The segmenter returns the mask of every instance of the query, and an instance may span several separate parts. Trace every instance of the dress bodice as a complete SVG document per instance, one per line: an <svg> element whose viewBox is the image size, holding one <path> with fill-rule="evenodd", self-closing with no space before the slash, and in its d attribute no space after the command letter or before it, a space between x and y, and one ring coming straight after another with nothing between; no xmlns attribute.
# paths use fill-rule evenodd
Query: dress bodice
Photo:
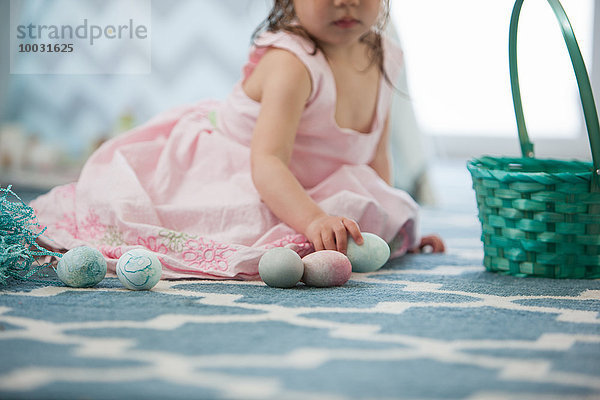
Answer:
<svg viewBox="0 0 600 400"><path fill-rule="evenodd" d="M364 133L351 129L339 127L335 119L336 101L336 84L331 68L323 53L319 51L313 54L313 45L308 40L287 32L281 31L273 33L267 32L259 37L250 51L250 57L244 68L242 77L224 103L219 113L219 129L227 136L249 147L254 127L260 110L260 104L246 95L242 87L243 82L251 73L261 57L269 47L276 47L292 52L306 67L311 77L312 89L299 123L289 168L305 188L313 187L344 165L368 164L372 160L384 127L391 101L392 89L383 77L380 79L377 104L375 114L370 132ZM400 71L402 64L402 54L398 47L384 38L384 66L389 79L394 82Z"/></svg>

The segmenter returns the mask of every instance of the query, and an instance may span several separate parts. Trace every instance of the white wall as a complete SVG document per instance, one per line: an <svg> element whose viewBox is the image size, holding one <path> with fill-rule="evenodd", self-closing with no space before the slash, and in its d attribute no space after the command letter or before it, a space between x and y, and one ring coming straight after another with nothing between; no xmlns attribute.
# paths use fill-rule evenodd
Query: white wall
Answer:
<svg viewBox="0 0 600 400"><path fill-rule="evenodd" d="M508 73L508 28L514 0L496 0L490 3L477 0L421 0L417 2L409 0L395 0L392 4L392 15L401 34L406 51L409 85L419 123L423 132L431 137L439 155L450 157L469 157L483 154L520 155ZM555 17L545 0L526 0L524 4L519 24L519 70L525 114L531 139L535 144L537 157L590 158L590 153L576 83L568 55ZM590 73L598 104L600 80L600 8L595 0L561 0L573 26Z"/></svg>

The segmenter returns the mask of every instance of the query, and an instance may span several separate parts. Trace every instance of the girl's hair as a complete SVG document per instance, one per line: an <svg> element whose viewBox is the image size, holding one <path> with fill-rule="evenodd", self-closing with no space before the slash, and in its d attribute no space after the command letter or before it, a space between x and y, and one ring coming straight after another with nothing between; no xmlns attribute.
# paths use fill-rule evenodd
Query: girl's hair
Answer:
<svg viewBox="0 0 600 400"><path fill-rule="evenodd" d="M296 23L296 14L293 0L274 0L273 6L267 18L259 24L252 36L252 42L264 31L275 32L282 30L292 33L309 40L315 46L311 55L315 55L317 52L322 50L317 41L305 28ZM389 0L381 0L381 5L380 14L376 24L372 30L360 37L360 41L368 46L369 50L369 55L371 64L376 63L384 79L392 86L393 86L384 68L384 56L382 42L382 34L387 24L389 17Z"/></svg>

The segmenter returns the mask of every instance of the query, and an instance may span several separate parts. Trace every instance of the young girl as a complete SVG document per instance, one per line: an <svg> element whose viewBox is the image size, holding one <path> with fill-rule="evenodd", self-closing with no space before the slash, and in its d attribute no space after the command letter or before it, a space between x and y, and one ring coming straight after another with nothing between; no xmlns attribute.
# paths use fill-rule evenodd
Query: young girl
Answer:
<svg viewBox="0 0 600 400"><path fill-rule="evenodd" d="M388 14L389 0L276 0L270 14L258 30L242 78L224 102L205 101L166 112L135 129L104 144L85 164L78 182L56 188L32 202L41 224L48 226L44 245L66 249L88 244L102 251L113 270L117 260L125 251L141 246L157 253L163 264L163 278L258 278L258 260L269 248L288 245L302 256L318 249L346 250L348 235L361 244L361 230L379 235L390 244L394 256L428 245L441 252L444 244L435 235L419 240L417 230L418 207L409 195L388 185L391 181L388 148L389 109L393 87L402 64L400 50L380 35Z"/></svg>

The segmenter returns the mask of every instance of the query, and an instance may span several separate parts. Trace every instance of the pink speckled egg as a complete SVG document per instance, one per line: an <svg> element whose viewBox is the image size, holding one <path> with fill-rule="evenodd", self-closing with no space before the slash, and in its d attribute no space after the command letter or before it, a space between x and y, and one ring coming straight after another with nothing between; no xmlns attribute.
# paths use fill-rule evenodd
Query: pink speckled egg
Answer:
<svg viewBox="0 0 600 400"><path fill-rule="evenodd" d="M352 272L352 266L349 260L343 253L331 250L323 250L309 254L302 259L304 266L304 272L302 280L308 286L322 287L341 286L349 280Z"/></svg>

